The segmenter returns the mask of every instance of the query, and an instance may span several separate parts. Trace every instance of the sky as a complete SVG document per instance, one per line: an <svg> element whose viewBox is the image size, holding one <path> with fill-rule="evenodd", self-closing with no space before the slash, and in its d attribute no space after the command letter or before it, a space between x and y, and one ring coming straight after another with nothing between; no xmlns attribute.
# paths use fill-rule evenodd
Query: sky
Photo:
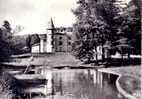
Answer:
<svg viewBox="0 0 142 99"><path fill-rule="evenodd" d="M47 28L48 28L48 24L50 19L52 18L56 27L65 26L72 26L72 25L75 21L75 17L71 11L71 9L75 9L76 5L77 7L76 1L78 0L0 0L0 25L2 25L2 23L4 20L8 20L11 24L13 28L17 25L20 25L24 27L25 32L29 33L42 32ZM124 0L127 1L129 0Z"/></svg>
<svg viewBox="0 0 142 99"><path fill-rule="evenodd" d="M42 31L42 30L47 28L49 23L49 20L52 18L56 27L63 26L72 26L72 25L75 21L75 17L71 11L72 8L73 10L76 6L76 0L0 0L0 26L4 20L8 20L12 25L13 28L16 25L20 25L24 27L24 29L28 30L28 32Z"/></svg>

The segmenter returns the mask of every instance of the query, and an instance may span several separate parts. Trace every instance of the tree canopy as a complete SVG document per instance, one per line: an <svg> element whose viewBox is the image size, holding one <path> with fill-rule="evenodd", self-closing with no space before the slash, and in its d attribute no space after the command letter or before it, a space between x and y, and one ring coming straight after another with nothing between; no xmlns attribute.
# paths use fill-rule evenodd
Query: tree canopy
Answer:
<svg viewBox="0 0 142 99"><path fill-rule="evenodd" d="M37 34L30 35L18 36L14 36L13 33L15 33L19 32L23 29L25 29L21 26L17 26L16 29L12 29L11 26L10 22L6 20L6 21L3 22L3 24L0 29L0 57L2 62L2 59L7 59L10 55L15 54L21 54L26 53L31 51L31 46L36 43L39 43L40 39Z"/></svg>
<svg viewBox="0 0 142 99"><path fill-rule="evenodd" d="M130 46L131 46L137 49L137 50L140 49L140 8L139 0L131 0L131 2L124 8L121 7L120 4L118 5L115 4L119 1L115 0L78 0L77 5L78 3L78 7L72 12L75 14L77 20L75 24L74 25L74 30L76 37L76 39L74 43L74 53L77 58L81 60L84 59L91 60L94 56L94 52L96 56L97 54L97 46L102 46L102 48L105 48L107 44L107 46L112 49L113 48L119 46L119 47L125 43L116 43L117 40L121 40L121 39L125 38L129 39L127 40L128 42L124 44ZM104 53L103 52L102 57L104 57ZM135 44L136 42L136 46ZM94 51L95 49L95 53Z"/></svg>
<svg viewBox="0 0 142 99"><path fill-rule="evenodd" d="M6 57L12 54L12 52L10 44L11 39L12 35L11 32L11 28L10 24L6 19L3 23L2 27L0 29L0 57L3 57L1 58Z"/></svg>

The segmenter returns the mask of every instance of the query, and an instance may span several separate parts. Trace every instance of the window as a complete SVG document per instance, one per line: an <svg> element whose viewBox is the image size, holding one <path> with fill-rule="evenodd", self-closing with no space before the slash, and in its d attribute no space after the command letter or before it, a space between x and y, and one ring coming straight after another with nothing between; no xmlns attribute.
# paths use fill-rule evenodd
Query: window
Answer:
<svg viewBox="0 0 142 99"><path fill-rule="evenodd" d="M44 41L45 42L48 40L45 38Z"/></svg>
<svg viewBox="0 0 142 99"><path fill-rule="evenodd" d="M59 45L63 45L63 42L59 41Z"/></svg>
<svg viewBox="0 0 142 99"><path fill-rule="evenodd" d="M68 37L68 40L71 40L71 37Z"/></svg>
<svg viewBox="0 0 142 99"><path fill-rule="evenodd" d="M68 45L71 45L71 42L68 42Z"/></svg>
<svg viewBox="0 0 142 99"><path fill-rule="evenodd" d="M59 37L60 41L62 38L63 37Z"/></svg>

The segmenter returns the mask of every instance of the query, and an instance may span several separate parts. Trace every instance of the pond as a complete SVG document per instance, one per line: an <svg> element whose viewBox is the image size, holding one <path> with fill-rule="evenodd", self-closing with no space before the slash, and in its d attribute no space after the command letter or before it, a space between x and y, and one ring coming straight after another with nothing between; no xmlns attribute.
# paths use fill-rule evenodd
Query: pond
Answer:
<svg viewBox="0 0 142 99"><path fill-rule="evenodd" d="M46 90L43 91L46 91L47 95L45 96L39 95L41 96L35 96L31 98L33 99L121 99L118 97L118 93L115 87L115 81L110 79L104 73L103 82L103 87L96 83L96 70L92 69L66 69L56 70L42 69L41 72L41 74L45 75L45 76L48 80L48 82L46 86ZM116 78L115 75L114 77Z"/></svg>

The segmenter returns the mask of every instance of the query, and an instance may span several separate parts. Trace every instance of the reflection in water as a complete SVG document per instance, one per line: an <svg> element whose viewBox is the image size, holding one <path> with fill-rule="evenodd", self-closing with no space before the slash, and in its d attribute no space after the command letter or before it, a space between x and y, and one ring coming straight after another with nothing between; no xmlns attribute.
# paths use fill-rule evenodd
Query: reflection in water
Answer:
<svg viewBox="0 0 142 99"><path fill-rule="evenodd" d="M71 70L67 69L69 70L44 70L43 74L46 75L47 79L49 79L48 82L47 86L48 90L51 89L51 91L49 91L53 94L48 95L46 99L120 99L117 96L117 92L111 83L110 85L106 76L103 81L104 86L102 87L104 88L99 88L101 87L97 84L96 83L96 72L95 70L87 69L77 69ZM45 98L40 98L43 99ZM40 99L39 97L38 99Z"/></svg>

